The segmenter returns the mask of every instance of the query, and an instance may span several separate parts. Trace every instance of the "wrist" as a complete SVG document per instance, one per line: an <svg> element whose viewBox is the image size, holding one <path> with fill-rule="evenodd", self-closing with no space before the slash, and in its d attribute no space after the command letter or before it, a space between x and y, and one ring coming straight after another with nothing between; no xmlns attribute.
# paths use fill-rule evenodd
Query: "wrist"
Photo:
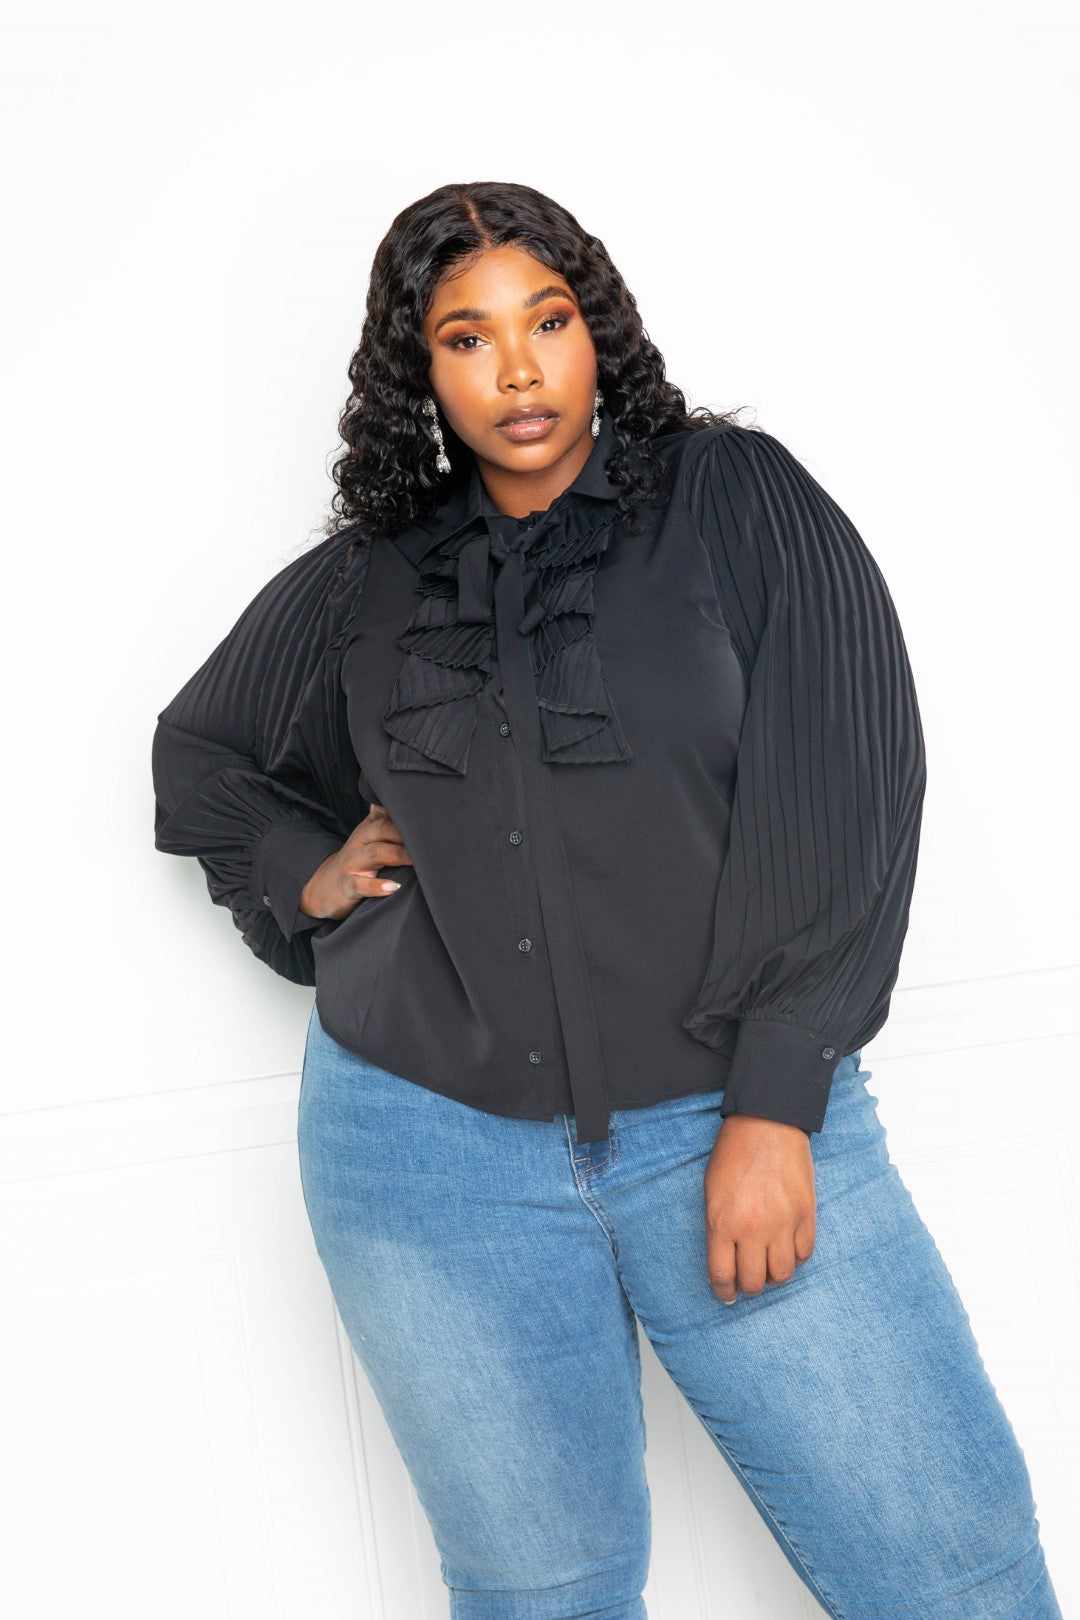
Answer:
<svg viewBox="0 0 1080 1620"><path fill-rule="evenodd" d="M726 1115L723 1124L728 1125L737 1120L752 1122L759 1126L766 1126L785 1131L803 1138L809 1140L810 1132L804 1127L793 1122L783 1121L768 1116L749 1113L740 1112Z"/></svg>
<svg viewBox="0 0 1080 1620"><path fill-rule="evenodd" d="M299 897L299 909L308 916L320 919L324 918L324 907L321 895L321 886L320 877L328 863L334 859L334 853L324 859L305 883Z"/></svg>

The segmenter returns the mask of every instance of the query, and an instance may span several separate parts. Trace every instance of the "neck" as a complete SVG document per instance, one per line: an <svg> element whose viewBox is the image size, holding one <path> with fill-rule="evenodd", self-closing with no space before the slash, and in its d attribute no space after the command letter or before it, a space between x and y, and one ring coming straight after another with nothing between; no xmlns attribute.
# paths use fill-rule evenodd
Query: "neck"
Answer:
<svg viewBox="0 0 1080 1620"><path fill-rule="evenodd" d="M587 462L594 446L594 440L588 427L581 436L554 464L534 472L513 471L476 455L477 466L487 494L503 515L520 518L545 510L575 481Z"/></svg>

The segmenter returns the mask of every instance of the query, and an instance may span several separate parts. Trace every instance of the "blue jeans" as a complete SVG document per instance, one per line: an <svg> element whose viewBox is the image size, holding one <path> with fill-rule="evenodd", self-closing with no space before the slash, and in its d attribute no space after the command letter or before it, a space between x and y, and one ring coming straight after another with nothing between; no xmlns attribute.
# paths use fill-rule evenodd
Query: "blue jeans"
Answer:
<svg viewBox="0 0 1080 1620"><path fill-rule="evenodd" d="M637 1324L740 1482L786 1557L828 1616L854 1620L1062 1620L1044 1557L1026 1460L981 1359L967 1314L939 1251L892 1162L858 1051L837 1065L823 1130L811 1136L817 1200L816 1248L790 1280L724 1306L709 1284L702 1178L722 1121L722 1089L612 1113L610 1143L577 1144L573 1114L539 1122L491 1115L373 1066L331 1038L311 1011L297 1120L302 1188L317 1248L351 1344L380 1404L433 1532L454 1620L644 1620L651 1531Z"/></svg>

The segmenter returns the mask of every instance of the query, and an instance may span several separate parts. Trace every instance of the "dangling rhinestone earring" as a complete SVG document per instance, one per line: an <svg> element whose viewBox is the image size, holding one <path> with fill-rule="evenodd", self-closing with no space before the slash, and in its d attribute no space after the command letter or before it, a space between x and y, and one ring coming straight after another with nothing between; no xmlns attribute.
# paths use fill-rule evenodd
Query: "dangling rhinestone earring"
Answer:
<svg viewBox="0 0 1080 1620"><path fill-rule="evenodd" d="M438 471L443 474L449 473L451 469L451 464L446 452L441 426L438 419L436 403L432 397L425 396L422 407L423 412L432 419L432 434L438 450L436 465Z"/></svg>
<svg viewBox="0 0 1080 1620"><path fill-rule="evenodd" d="M600 417L599 412L603 399L602 392L598 389L595 394L594 409L591 426L591 432L594 439L598 437L600 430Z"/></svg>

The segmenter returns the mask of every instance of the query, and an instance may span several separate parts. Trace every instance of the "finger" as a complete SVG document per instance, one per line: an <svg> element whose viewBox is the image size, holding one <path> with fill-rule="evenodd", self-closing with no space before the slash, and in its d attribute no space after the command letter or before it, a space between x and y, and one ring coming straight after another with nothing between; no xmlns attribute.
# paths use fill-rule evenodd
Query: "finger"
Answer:
<svg viewBox="0 0 1080 1620"><path fill-rule="evenodd" d="M357 870L345 873L350 881L350 890L353 895L370 896L379 896L396 890L401 886L397 881L379 878L374 871Z"/></svg>
<svg viewBox="0 0 1080 1620"><path fill-rule="evenodd" d="M734 1241L711 1235L708 1246L708 1265L710 1285L716 1295L727 1305L734 1304L737 1292L736 1281L736 1247Z"/></svg>
<svg viewBox="0 0 1080 1620"><path fill-rule="evenodd" d="M801 1263L810 1258L813 1253L816 1239L816 1213L812 1212L797 1223L795 1229L793 1243L797 1263Z"/></svg>
<svg viewBox="0 0 1080 1620"><path fill-rule="evenodd" d="M767 1250L765 1244L759 1241L742 1241L737 1246L737 1285L741 1292L754 1294L759 1293L764 1289L767 1272Z"/></svg>
<svg viewBox="0 0 1080 1620"><path fill-rule="evenodd" d="M789 1280L794 1273L796 1265L794 1241L794 1230L769 1244L767 1252L767 1278L770 1283L781 1284Z"/></svg>
<svg viewBox="0 0 1080 1620"><path fill-rule="evenodd" d="M405 840L391 821L379 821L379 831L372 833L372 829L362 823L356 831L355 837L356 853L365 855L385 844L390 844L397 849L405 848Z"/></svg>
<svg viewBox="0 0 1080 1620"><path fill-rule="evenodd" d="M363 857L373 869L384 864L411 863L411 858L403 844L379 837L379 839L365 842L363 849Z"/></svg>
<svg viewBox="0 0 1080 1620"><path fill-rule="evenodd" d="M391 813L380 805L374 805L368 818L364 818L369 824L373 822L377 825L379 838L400 840L402 836Z"/></svg>

